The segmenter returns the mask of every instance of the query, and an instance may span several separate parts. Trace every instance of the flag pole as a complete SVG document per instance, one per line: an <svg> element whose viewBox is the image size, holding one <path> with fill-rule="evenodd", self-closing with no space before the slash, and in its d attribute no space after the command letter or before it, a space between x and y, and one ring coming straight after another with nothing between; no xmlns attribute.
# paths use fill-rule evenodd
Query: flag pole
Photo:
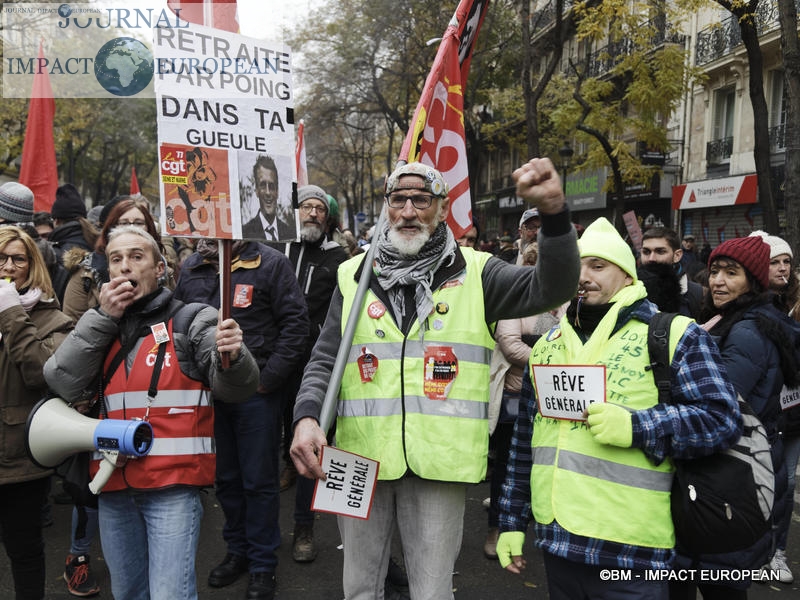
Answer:
<svg viewBox="0 0 800 600"><path fill-rule="evenodd" d="M338 400L339 388L347 361L354 336L355 330L369 285L375 251L377 246L376 239L379 231L381 231L387 218L385 202L375 226L375 232L362 264L362 270L354 297L354 301L347 320L330 378L330 384L327 389L319 419L321 429L328 433L334 421Z"/></svg>

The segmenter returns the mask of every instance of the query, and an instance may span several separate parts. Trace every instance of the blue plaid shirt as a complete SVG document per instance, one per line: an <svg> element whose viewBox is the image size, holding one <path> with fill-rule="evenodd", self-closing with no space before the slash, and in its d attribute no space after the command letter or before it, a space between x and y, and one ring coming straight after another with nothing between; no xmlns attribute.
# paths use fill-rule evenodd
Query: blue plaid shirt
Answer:
<svg viewBox="0 0 800 600"><path fill-rule="evenodd" d="M676 404L658 404L648 409L636 411L632 416L633 447L641 449L657 464L670 457L686 459L708 455L728 447L740 436L742 425L735 392L728 378L718 349L711 336L693 322L679 341L670 368L671 392ZM668 569L674 557L673 549L642 547L580 536L566 530L555 521L548 524L534 524L536 546L559 557L585 564L615 568L638 569ZM514 428L506 476L500 501L499 531L526 531L531 515L530 475L531 471L533 422L538 408L528 366L523 377L519 415ZM648 322L656 310L652 303L644 301L620 312L617 330L631 319Z"/></svg>

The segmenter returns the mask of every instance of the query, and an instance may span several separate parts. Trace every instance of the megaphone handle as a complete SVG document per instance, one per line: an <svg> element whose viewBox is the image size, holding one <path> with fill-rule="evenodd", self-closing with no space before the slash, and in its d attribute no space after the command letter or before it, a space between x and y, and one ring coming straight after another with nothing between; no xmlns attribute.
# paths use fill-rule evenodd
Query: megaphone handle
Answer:
<svg viewBox="0 0 800 600"><path fill-rule="evenodd" d="M88 486L91 492L96 495L99 495L113 473L116 465L109 457L105 456L100 463L98 471L95 476L91 481Z"/></svg>

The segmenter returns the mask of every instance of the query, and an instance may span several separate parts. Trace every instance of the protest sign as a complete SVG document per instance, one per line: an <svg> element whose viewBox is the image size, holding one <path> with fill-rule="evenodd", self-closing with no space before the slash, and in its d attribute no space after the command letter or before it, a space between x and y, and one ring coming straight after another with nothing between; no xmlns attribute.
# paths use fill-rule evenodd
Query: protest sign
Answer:
<svg viewBox="0 0 800 600"><path fill-rule="evenodd" d="M532 367L539 411L544 417L577 421L584 421L583 413L592 402L606 402L606 369L604 365L534 365Z"/></svg>
<svg viewBox="0 0 800 600"><path fill-rule="evenodd" d="M330 446L322 446L321 466L327 477L325 481L317 479L311 508L316 511L333 513L368 520L379 469L379 462Z"/></svg>
<svg viewBox="0 0 800 600"><path fill-rule="evenodd" d="M270 239L265 232L271 225L275 240L292 240L297 238L295 155L291 52L286 46L190 23L182 29L155 27L153 46L158 125L162 231L167 235L224 239Z"/></svg>

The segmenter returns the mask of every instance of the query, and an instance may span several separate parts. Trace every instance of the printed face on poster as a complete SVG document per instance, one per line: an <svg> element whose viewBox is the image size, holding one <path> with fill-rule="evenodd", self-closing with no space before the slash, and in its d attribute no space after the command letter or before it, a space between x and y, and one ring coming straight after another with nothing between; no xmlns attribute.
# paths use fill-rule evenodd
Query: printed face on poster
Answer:
<svg viewBox="0 0 800 600"><path fill-rule="evenodd" d="M154 32L155 86L157 100L162 230L166 235L223 239L293 240L297 238L296 196L291 51L285 46L193 24L179 30L155 28Z"/></svg>

